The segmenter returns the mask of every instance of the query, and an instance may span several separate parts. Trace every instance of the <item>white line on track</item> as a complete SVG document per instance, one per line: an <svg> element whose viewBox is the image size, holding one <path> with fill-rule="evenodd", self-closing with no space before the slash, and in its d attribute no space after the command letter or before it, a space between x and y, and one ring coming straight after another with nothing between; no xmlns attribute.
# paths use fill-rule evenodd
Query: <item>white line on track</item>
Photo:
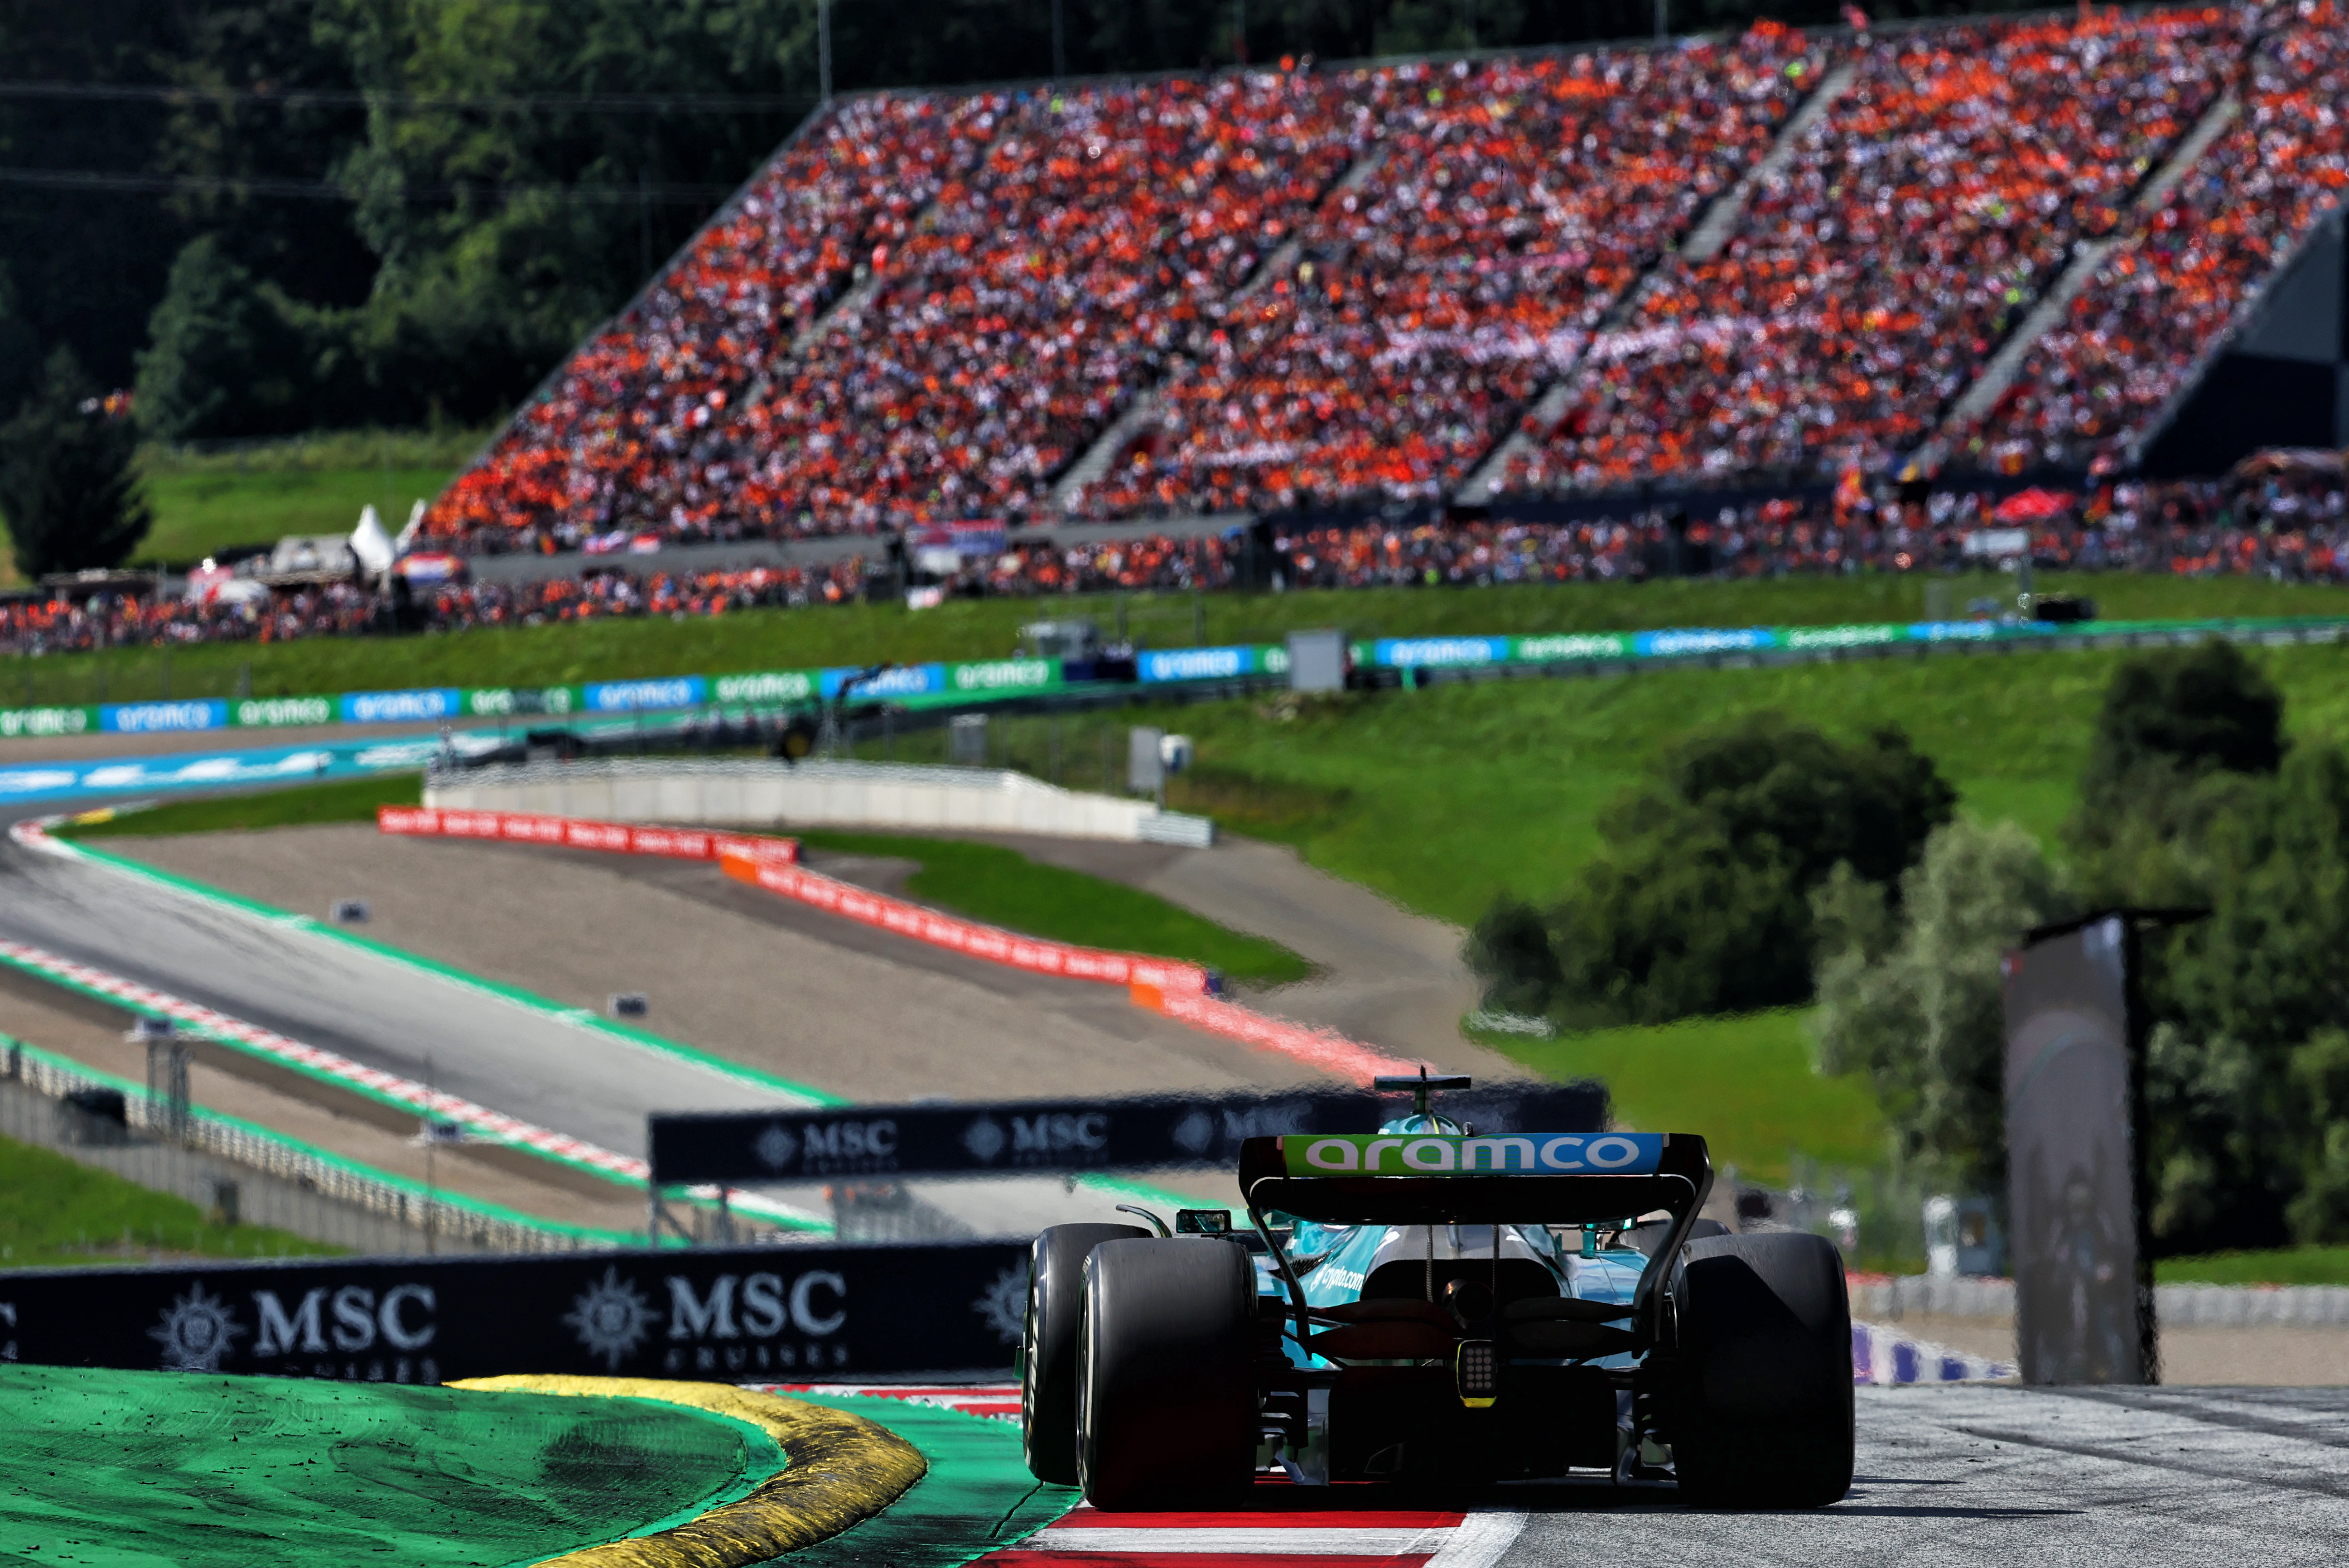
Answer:
<svg viewBox="0 0 2349 1568"><path fill-rule="evenodd" d="M1424 1568L1486 1568L1498 1562L1526 1527L1526 1514L1516 1511L1494 1511L1472 1512L1451 1532L1448 1540L1429 1562Z"/></svg>
<svg viewBox="0 0 2349 1568"><path fill-rule="evenodd" d="M1143 1530L1088 1526L1047 1528L1021 1542L1022 1549L1112 1553L1216 1553L1231 1554L1388 1556L1431 1553L1446 1544L1453 1532L1442 1529L1318 1528L1308 1526L1254 1528L1172 1526Z"/></svg>

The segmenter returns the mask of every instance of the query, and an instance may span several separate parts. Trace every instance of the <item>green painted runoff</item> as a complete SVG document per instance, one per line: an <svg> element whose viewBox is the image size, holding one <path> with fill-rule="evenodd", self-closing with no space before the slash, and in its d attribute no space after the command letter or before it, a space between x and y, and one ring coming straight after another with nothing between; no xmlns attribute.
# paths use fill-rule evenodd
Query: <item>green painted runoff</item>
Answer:
<svg viewBox="0 0 2349 1568"><path fill-rule="evenodd" d="M137 1568L244 1568L262 1562L298 1565L381 1562L433 1568L500 1568L679 1521L774 1473L779 1452L742 1425L667 1404L278 1378L5 1366L0 1376L0 1556L15 1562Z"/></svg>

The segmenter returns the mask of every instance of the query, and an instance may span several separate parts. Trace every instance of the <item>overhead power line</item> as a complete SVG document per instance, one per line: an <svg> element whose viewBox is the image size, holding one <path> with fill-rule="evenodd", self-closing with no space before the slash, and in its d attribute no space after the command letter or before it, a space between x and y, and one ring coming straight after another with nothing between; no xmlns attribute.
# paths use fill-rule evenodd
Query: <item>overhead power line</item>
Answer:
<svg viewBox="0 0 2349 1568"><path fill-rule="evenodd" d="M0 80L0 99L160 103L178 106L250 104L267 106L573 111L605 113L675 113L758 114L813 108L820 98L807 94L751 95L703 93L650 94L626 93L468 96L334 88L256 89L173 85L117 84Z"/></svg>
<svg viewBox="0 0 2349 1568"><path fill-rule="evenodd" d="M101 171L0 168L0 185L72 191L165 194L234 194L350 202L360 199L349 187L328 181L155 175ZM681 183L649 183L627 186L568 186L556 184L438 183L407 182L400 187L400 198L409 202L450 201L461 195L546 198L567 202L616 204L655 203L700 205L720 202L732 193L735 187Z"/></svg>

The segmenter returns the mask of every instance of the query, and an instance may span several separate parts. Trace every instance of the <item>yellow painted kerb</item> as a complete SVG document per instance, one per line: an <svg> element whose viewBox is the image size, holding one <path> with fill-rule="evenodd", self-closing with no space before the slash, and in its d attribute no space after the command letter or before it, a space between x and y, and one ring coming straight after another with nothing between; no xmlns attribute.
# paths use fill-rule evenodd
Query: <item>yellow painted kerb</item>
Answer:
<svg viewBox="0 0 2349 1568"><path fill-rule="evenodd" d="M466 1380L450 1385L458 1388L647 1398L693 1407L750 1422L769 1433L789 1459L787 1467L739 1501L716 1507L686 1523L657 1533L582 1549L550 1560L540 1568L736 1568L771 1559L840 1532L884 1510L925 1473L927 1464L913 1446L874 1423L851 1414L721 1384L560 1376L523 1376Z"/></svg>

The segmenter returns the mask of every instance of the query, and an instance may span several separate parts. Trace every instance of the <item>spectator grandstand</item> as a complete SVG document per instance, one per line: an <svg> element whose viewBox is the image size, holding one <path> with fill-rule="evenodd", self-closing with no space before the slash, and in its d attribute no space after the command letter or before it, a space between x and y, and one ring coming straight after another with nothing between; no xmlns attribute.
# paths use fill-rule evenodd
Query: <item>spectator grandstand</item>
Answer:
<svg viewBox="0 0 2349 1568"><path fill-rule="evenodd" d="M2112 471L2267 277L2349 182L2349 16L2335 0L2296 6L2290 22L2264 38L2251 59L2240 121L2207 151L2159 209L2110 256L2059 327L2042 339L1991 413L1954 433L1975 463L2013 472L2043 463Z"/></svg>
<svg viewBox="0 0 2349 1568"><path fill-rule="evenodd" d="M1314 497L1434 498L1489 448L1545 379L1568 367L1614 303L1764 149L1818 68L1820 56L1789 30L1764 24L1734 46L1402 67L1363 73L1355 84L1385 138L1384 158L1362 188L1336 194L1311 227L1297 273L1218 324L1166 390L1156 431L1076 502L1079 512L1106 517L1156 510L1227 512L1286 507Z"/></svg>
<svg viewBox="0 0 2349 1568"><path fill-rule="evenodd" d="M428 513L427 533L460 549L557 549L622 528L682 540L865 532L954 518L1117 518L1422 504L1454 493L1538 406L1542 425L1502 469L1501 495L1786 489L1847 471L1892 472L1939 437L1963 468L2103 463L2167 403L2343 183L2340 0L2065 14L1816 37L1764 23L1738 38L1537 56L859 98L820 112L630 308L585 347ZM1949 410L2087 245L2111 243L2105 266L1982 420L1945 431ZM2247 113L2149 213L2134 203L2201 119L2234 92ZM1723 243L1678 254L1702 221Z"/></svg>
<svg viewBox="0 0 2349 1568"><path fill-rule="evenodd" d="M1794 480L1856 467L1878 472L1917 447L2064 264L2075 242L2115 228L2127 196L2215 100L2240 57L2236 14L2214 9L1965 26L1911 35L1869 47L1845 92L1751 203L1743 224L1719 257L1696 265L1678 260L1650 281L1630 322L1593 345L1564 421L1509 474L1509 489L1607 489L1641 482L1770 473Z"/></svg>

